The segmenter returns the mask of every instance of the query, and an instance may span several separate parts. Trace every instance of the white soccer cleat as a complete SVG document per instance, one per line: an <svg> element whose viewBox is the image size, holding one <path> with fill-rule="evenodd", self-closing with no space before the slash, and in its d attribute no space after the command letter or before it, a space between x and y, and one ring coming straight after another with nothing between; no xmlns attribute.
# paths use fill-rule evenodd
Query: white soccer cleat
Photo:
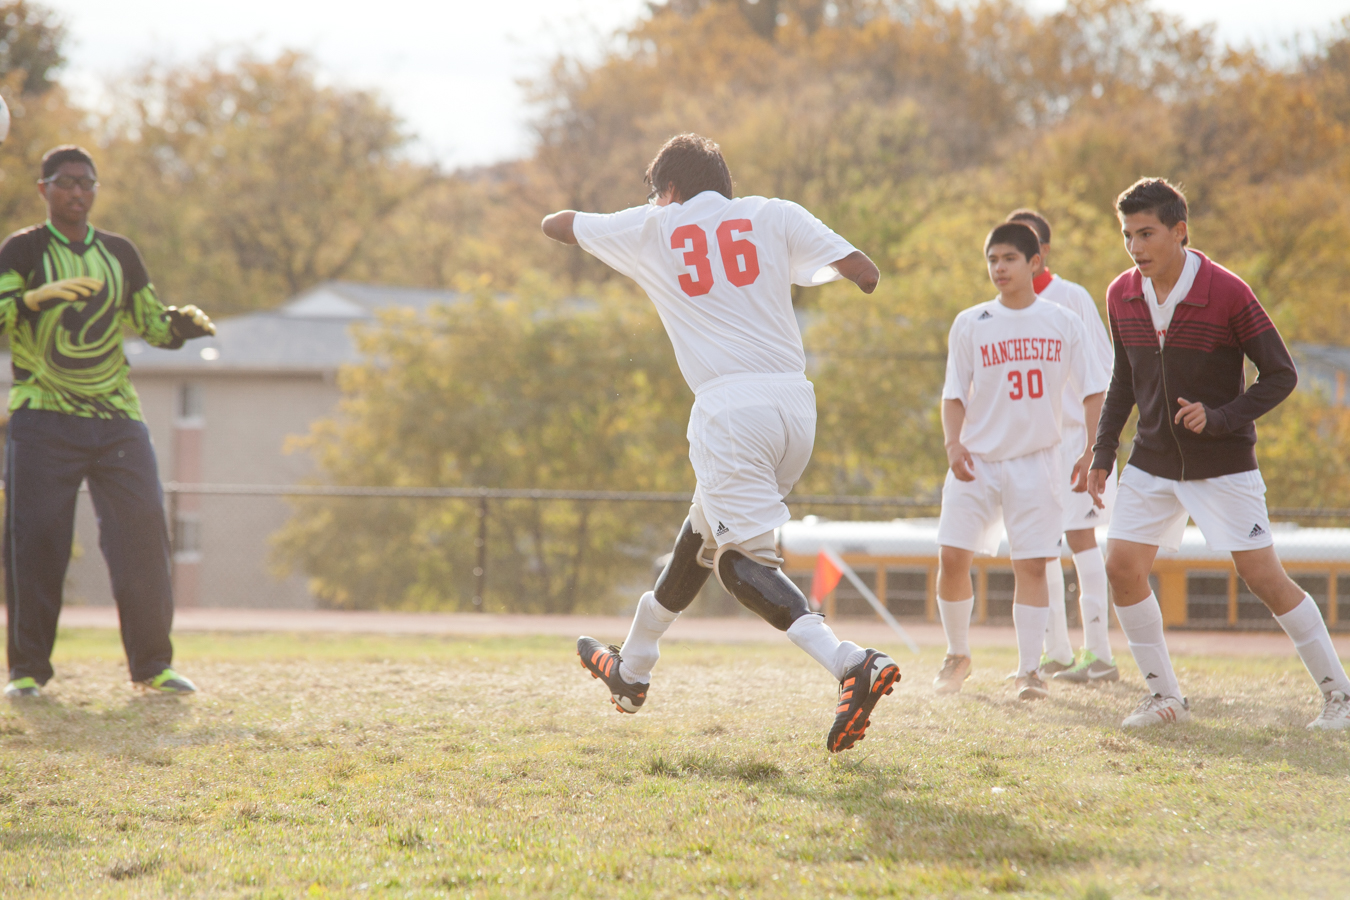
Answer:
<svg viewBox="0 0 1350 900"><path fill-rule="evenodd" d="M1310 730L1326 730L1330 731L1350 729L1350 698L1344 692L1332 691L1327 694L1322 713L1305 727Z"/></svg>
<svg viewBox="0 0 1350 900"><path fill-rule="evenodd" d="M1123 721L1122 726L1129 728L1144 727L1187 722L1190 718L1189 704L1187 700L1155 695L1150 695L1143 699L1132 713Z"/></svg>

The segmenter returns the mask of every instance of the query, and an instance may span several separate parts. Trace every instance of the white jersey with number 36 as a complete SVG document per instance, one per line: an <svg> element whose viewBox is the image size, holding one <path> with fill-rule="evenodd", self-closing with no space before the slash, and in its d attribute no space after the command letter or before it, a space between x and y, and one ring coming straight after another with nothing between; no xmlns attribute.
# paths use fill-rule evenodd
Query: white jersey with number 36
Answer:
<svg viewBox="0 0 1350 900"><path fill-rule="evenodd" d="M1011 310L996 299L965 310L956 317L949 335L947 371L942 398L961 400L966 410L960 440L970 453L991 462L1017 458L1060 443L1062 406L1068 385L1080 405L1084 397L1106 390L1110 376L1090 358L1084 324L1076 315L1051 302L1038 299L1025 309Z"/></svg>
<svg viewBox="0 0 1350 900"><path fill-rule="evenodd" d="M648 205L606 215L578 213L572 228L580 246L613 268L637 281L654 303L671 340L680 369L692 390L727 375L804 373L805 360L801 337L791 302L791 285L818 285L840 277L829 265L853 253L855 248L795 202L754 196L732 199L707 190L685 202L661 207Z"/></svg>

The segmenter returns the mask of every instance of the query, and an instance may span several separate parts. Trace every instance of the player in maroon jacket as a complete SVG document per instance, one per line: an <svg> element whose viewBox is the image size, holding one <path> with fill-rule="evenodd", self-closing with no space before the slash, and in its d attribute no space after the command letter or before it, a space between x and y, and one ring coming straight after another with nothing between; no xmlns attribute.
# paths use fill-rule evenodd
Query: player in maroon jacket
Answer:
<svg viewBox="0 0 1350 900"><path fill-rule="evenodd" d="M1280 335L1246 282L1188 246L1187 204L1183 194L1163 179L1142 179L1119 196L1117 206L1126 248L1136 265L1115 279L1107 293L1115 363L1098 430L1088 488L1095 499L1101 495L1115 462L1120 432L1134 406L1140 414L1130 458L1122 473L1108 534L1107 569L1122 628L1150 692L1123 724L1130 728L1186 721L1191 713L1175 677L1165 642L1161 610L1147 579L1160 546L1177 550L1188 517L1194 519L1211 549L1230 552L1238 573L1286 630L1324 698L1324 709L1309 729L1350 729L1350 684L1315 601L1285 573L1275 552L1255 450L1255 420L1281 402L1296 387L1297 371ZM1259 378L1249 389L1245 387L1244 358L1254 362Z"/></svg>

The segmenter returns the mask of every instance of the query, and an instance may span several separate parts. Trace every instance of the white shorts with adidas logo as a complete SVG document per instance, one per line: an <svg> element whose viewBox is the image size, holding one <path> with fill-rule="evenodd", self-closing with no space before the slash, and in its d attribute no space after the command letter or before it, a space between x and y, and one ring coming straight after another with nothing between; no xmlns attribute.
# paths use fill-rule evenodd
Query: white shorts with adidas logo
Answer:
<svg viewBox="0 0 1350 900"><path fill-rule="evenodd" d="M997 554L1004 531L1008 539L1011 559L1059 558L1062 551L1063 496L1067 493L1060 462L1062 457L1060 446L1055 444L1032 453L1006 460L988 461L973 455L975 480L968 482L958 480L949 468L944 484L937 535L939 545L958 548L989 556Z"/></svg>
<svg viewBox="0 0 1350 900"><path fill-rule="evenodd" d="M1086 446L1086 431L1082 427L1066 427L1061 445L1066 482L1063 497L1065 532L1093 529L1108 524L1115 502L1117 487L1114 471L1108 478L1102 498L1105 507L1099 510L1088 492L1077 493L1072 490L1073 467L1082 454Z"/></svg>
<svg viewBox="0 0 1350 900"><path fill-rule="evenodd" d="M1180 481L1158 477L1128 464L1120 476L1115 507L1107 537L1155 546L1168 551L1179 550L1188 517L1195 521L1211 550L1225 552L1262 549L1274 544L1264 496L1266 488L1259 469L1206 479Z"/></svg>
<svg viewBox="0 0 1350 900"><path fill-rule="evenodd" d="M718 545L744 542L777 529L791 518L784 500L802 474L811 457L815 435L816 415L814 388L803 374L726 375L698 388L687 431L691 461L698 483L692 502L699 504L715 533L712 537Z"/></svg>

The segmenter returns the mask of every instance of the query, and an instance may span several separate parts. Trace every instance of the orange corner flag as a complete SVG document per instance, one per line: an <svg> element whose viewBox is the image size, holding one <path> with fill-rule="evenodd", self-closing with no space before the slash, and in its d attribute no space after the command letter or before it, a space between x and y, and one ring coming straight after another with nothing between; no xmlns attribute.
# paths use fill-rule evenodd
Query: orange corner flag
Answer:
<svg viewBox="0 0 1350 900"><path fill-rule="evenodd" d="M811 589L811 599L818 608L825 597L835 589L841 579L843 574L842 570L831 561L825 552L821 551L818 556Z"/></svg>

